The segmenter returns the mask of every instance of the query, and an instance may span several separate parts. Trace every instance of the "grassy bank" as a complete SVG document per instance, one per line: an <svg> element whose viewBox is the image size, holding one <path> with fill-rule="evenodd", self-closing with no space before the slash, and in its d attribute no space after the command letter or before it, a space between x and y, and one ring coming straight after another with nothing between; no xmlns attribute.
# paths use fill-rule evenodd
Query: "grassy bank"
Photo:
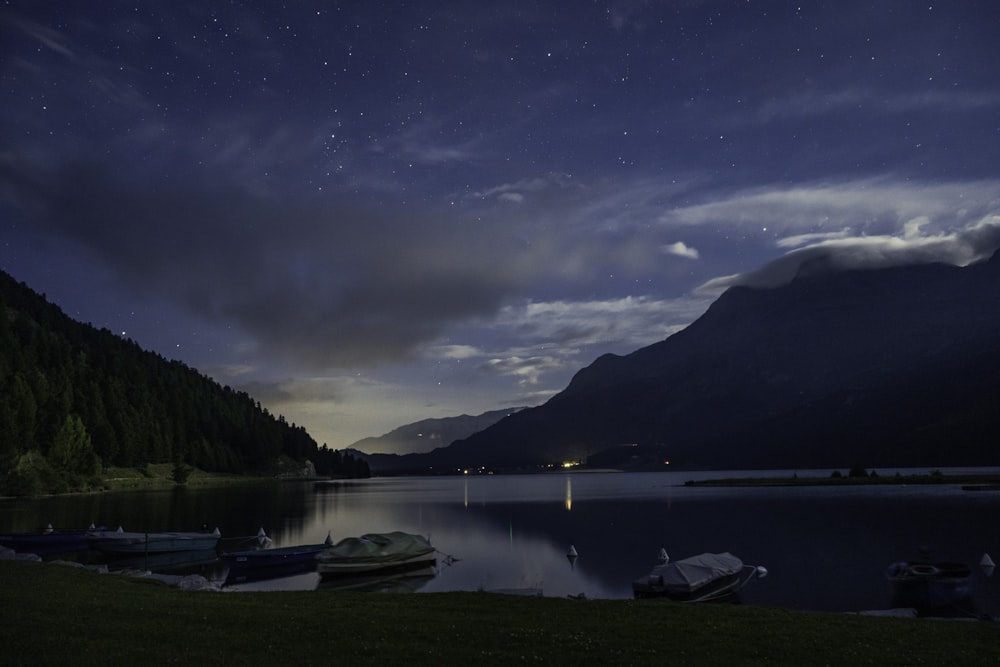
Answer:
<svg viewBox="0 0 1000 667"><path fill-rule="evenodd" d="M937 472L923 474L909 474L879 475L875 473L860 475L832 476L823 477L815 476L722 478L699 480L688 480L684 486L843 486L866 485L914 485L959 484L974 490L981 488L992 488L1000 486L1000 475L948 475Z"/></svg>
<svg viewBox="0 0 1000 667"><path fill-rule="evenodd" d="M148 464L143 469L132 468L110 467L105 471L103 478L104 489L110 491L133 490L152 490L173 488L177 484L174 478L174 466L170 464ZM199 469L191 469L184 484L190 487L200 487L263 482L274 482L274 477L235 475L205 472Z"/></svg>
<svg viewBox="0 0 1000 667"><path fill-rule="evenodd" d="M542 663L554 664L703 665L763 664L818 665L994 664L1000 648L1000 626L992 623L883 618L722 605L684 605L658 600L586 600L518 597L486 593L372 594L321 591L254 593L187 592L154 582L98 574L52 564L0 561L0 588L4 596L0 611L1 664L285 664L479 664Z"/></svg>

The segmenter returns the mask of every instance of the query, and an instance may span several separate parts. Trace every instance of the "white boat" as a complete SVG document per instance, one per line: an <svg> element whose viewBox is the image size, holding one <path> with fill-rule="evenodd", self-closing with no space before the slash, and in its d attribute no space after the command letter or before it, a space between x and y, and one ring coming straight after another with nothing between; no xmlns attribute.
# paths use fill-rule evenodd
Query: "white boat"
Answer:
<svg viewBox="0 0 1000 667"><path fill-rule="evenodd" d="M724 599L733 596L755 578L763 578L767 573L766 567L746 565L738 558L730 553L705 553L670 563L665 551L661 550L660 561L649 574L633 581L633 593L636 598L655 597L666 597L677 601L700 602Z"/></svg>
<svg viewBox="0 0 1000 667"><path fill-rule="evenodd" d="M86 536L91 548L109 554L129 554L160 553L186 551L200 551L216 549L221 535L217 527L213 532L126 532L120 527L115 531L88 531Z"/></svg>
<svg viewBox="0 0 1000 667"><path fill-rule="evenodd" d="M348 577L371 574L422 573L436 564L436 550L427 539L419 535L395 531L388 533L374 533L344 539L316 555L317 570L323 578Z"/></svg>

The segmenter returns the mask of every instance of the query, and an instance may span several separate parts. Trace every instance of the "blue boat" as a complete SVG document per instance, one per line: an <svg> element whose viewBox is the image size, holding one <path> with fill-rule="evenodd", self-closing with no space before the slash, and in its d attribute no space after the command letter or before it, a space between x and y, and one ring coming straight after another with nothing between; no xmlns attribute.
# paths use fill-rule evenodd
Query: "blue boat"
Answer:
<svg viewBox="0 0 1000 667"><path fill-rule="evenodd" d="M0 545L21 553L33 553L40 556L86 551L89 547L88 532L97 529L92 526L88 529L72 530L54 530L50 524L45 530L35 533L16 533L0 535Z"/></svg>
<svg viewBox="0 0 1000 667"><path fill-rule="evenodd" d="M326 541L318 544L311 544L274 548L268 548L227 552L222 552L222 558L233 568L243 569L284 568L293 568L298 565L315 567L317 554L329 548L332 544L332 539L328 533Z"/></svg>
<svg viewBox="0 0 1000 667"><path fill-rule="evenodd" d="M187 551L200 551L216 549L221 536L217 527L212 533L206 532L126 532L120 528L115 531L90 531L86 534L91 548L106 554L142 554Z"/></svg>

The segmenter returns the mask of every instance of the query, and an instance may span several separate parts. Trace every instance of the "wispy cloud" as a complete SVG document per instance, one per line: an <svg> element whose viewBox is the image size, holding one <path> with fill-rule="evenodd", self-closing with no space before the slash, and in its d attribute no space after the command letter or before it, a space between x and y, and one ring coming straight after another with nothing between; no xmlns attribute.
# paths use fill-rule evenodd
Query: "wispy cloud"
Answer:
<svg viewBox="0 0 1000 667"><path fill-rule="evenodd" d="M755 287L774 287L791 281L805 265L820 266L827 270L866 269L938 262L962 266L989 258L1000 246L1000 214L981 219L958 231L925 235L919 234L919 228L907 227L905 234L898 236L882 235L824 240L795 250L751 272L717 278L705 283L696 291L703 294L716 293L732 285L745 285Z"/></svg>

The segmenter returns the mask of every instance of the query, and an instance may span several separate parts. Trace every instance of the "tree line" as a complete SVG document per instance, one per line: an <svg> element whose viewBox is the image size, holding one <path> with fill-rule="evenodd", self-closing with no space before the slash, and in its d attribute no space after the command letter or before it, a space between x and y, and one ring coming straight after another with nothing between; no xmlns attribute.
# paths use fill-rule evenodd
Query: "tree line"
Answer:
<svg viewBox="0 0 1000 667"><path fill-rule="evenodd" d="M319 476L368 477L367 462L317 444L304 428L272 414L248 394L222 385L179 361L168 360L108 331L72 320L47 299L0 270L0 495L28 495L100 488L103 468L110 466L142 468L151 463L172 463L220 473L267 474L274 471L281 456L299 462L312 461Z"/></svg>

